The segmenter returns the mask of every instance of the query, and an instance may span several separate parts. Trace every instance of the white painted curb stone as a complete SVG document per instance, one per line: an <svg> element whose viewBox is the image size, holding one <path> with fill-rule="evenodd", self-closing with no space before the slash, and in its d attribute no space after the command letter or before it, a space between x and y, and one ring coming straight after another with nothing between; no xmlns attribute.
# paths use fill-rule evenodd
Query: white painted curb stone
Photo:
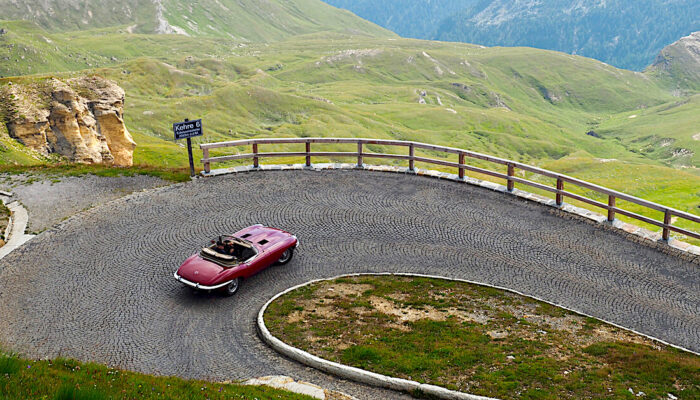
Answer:
<svg viewBox="0 0 700 400"><path fill-rule="evenodd" d="M14 250L33 238L36 235L25 234L26 227L28 222L28 212L19 202L15 201L7 205L11 212L11 216L8 226L8 240L4 246L0 247L0 259L1 259Z"/></svg>

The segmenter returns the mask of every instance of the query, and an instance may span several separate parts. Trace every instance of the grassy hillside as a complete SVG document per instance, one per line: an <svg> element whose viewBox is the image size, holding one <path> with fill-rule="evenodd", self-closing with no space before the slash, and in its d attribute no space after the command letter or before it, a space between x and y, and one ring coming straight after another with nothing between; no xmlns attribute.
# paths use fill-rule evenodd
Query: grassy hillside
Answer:
<svg viewBox="0 0 700 400"><path fill-rule="evenodd" d="M34 23L26 21L0 21L0 28L5 30L4 34L0 35L0 76L10 76L84 69L99 65L103 65L108 62L109 58L101 57L86 49L78 46L74 46L70 41L56 35L50 35Z"/></svg>
<svg viewBox="0 0 700 400"><path fill-rule="evenodd" d="M126 0L115 2L100 0L83 1L79 0L24 0L20 1L10 0L0 0L0 7L3 11L1 19L32 21L49 30L78 30L111 26L128 25L134 25L135 29L150 31L154 31L156 27L156 6L154 1Z"/></svg>
<svg viewBox="0 0 700 400"><path fill-rule="evenodd" d="M402 137L461 146L527 160L558 158L582 150L599 157L641 160L644 156L629 152L619 143L586 135L590 125L620 112L651 107L672 100L671 96L641 74L619 70L588 59L529 49L480 48L474 46L405 40L380 40L337 38L334 42L309 37L292 42L246 47L236 56L222 59L174 60L163 61L144 58L130 61L115 69L102 69L97 72L121 83L128 92L131 112L126 114L131 127L156 136L170 137L169 128L162 120L183 118L181 110L206 118L210 140L229 137L229 129L249 135L288 135L299 136L332 135ZM542 59L549 68L540 68Z"/></svg>
<svg viewBox="0 0 700 400"><path fill-rule="evenodd" d="M203 0L196 2L185 2L181 0L164 0L164 16L170 24L181 28L188 34L194 36L226 36L239 40L256 42L278 40L298 35L326 31L338 32L355 35L385 37L392 37L396 35L347 11L330 6L318 0Z"/></svg>
<svg viewBox="0 0 700 400"><path fill-rule="evenodd" d="M666 164L681 168L698 168L700 164L700 111L700 95L696 94L687 98L677 99L671 102L647 109L627 112L619 114L601 124L595 131L600 134L603 138L615 140L625 146L629 151L662 161Z"/></svg>
<svg viewBox="0 0 700 400"><path fill-rule="evenodd" d="M248 42L259 42L277 40L301 34L328 31L367 36L392 37L393 33L358 17L348 11L335 8L318 0L204 0L193 2L178 0L163 0L153 1L129 0L117 2L104 0L81 1L77 0L0 0L0 8L3 12L0 18L8 20L23 20L32 21L52 32L90 30L102 28L117 28L130 33L173 33L197 37L207 36L222 37Z"/></svg>

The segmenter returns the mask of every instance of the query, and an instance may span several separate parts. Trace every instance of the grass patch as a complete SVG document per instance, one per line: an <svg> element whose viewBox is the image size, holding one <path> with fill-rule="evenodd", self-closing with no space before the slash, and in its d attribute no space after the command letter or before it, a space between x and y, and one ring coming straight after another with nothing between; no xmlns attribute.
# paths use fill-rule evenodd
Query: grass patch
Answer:
<svg viewBox="0 0 700 400"><path fill-rule="evenodd" d="M424 278L361 276L320 282L289 293L272 303L265 315L265 321L271 332L287 343L329 360L379 373L436 385L480 395L508 399L636 398L641 391L649 398L666 398L671 394L681 399L694 399L700 397L700 357L671 348L638 335L548 304L508 292L466 283Z"/></svg>
<svg viewBox="0 0 700 400"><path fill-rule="evenodd" d="M0 353L0 400L27 399L80 400L153 399L251 399L273 399L310 400L311 397L261 386L247 386L168 377L154 376L110 368L99 364L78 362L74 360L62 359L35 361L25 359Z"/></svg>
<svg viewBox="0 0 700 400"><path fill-rule="evenodd" d="M0 354L0 375L11 375L17 372L21 368L21 364L20 360L14 357Z"/></svg>
<svg viewBox="0 0 700 400"><path fill-rule="evenodd" d="M184 182L190 180L189 172L189 168L167 168L149 165L137 165L130 167L113 167L96 164L84 164L65 163L50 165L46 164L29 166L23 165L0 165L0 173L13 174L41 174L49 177L54 176L83 176L89 174L105 177L130 176L145 175L157 177L172 182Z"/></svg>
<svg viewBox="0 0 700 400"><path fill-rule="evenodd" d="M4 241L8 239L6 238L5 237L5 231L9 223L9 220L11 215L11 211L6 207L4 203L0 202L0 238Z"/></svg>

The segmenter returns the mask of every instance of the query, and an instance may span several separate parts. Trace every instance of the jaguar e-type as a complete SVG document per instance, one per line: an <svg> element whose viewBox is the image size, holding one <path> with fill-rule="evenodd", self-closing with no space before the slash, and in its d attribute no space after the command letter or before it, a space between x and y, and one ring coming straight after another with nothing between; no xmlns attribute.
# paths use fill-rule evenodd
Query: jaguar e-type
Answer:
<svg viewBox="0 0 700 400"><path fill-rule="evenodd" d="M198 252L187 258L174 275L176 280L194 289L206 291L220 290L226 295L230 296L237 292L241 281L275 264L279 265L288 263L292 258L295 249L299 243L296 237L290 233L279 229L268 227L259 224L248 227L230 235L219 236Z"/></svg>

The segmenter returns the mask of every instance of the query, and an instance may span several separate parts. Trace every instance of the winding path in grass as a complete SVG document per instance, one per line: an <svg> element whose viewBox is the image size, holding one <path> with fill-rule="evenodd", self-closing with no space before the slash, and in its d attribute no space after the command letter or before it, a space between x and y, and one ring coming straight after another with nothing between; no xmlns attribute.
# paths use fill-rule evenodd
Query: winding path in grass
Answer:
<svg viewBox="0 0 700 400"><path fill-rule="evenodd" d="M33 357L67 356L150 373L222 380L277 374L289 375L363 398L400 398L404 396L340 380L282 358L259 340L254 329L257 310L274 294L308 280L355 272L410 272L461 278L514 289L645 333L700 352L700 280L698 266L629 240L618 233L588 223L561 217L557 210L478 187L415 176L359 171L278 171L210 178L135 194L82 213L51 228L0 261L0 342L14 350ZM292 263L272 268L244 282L237 296L230 298L194 293L171 278L179 263L211 237L258 222L295 232L302 243Z"/></svg>

